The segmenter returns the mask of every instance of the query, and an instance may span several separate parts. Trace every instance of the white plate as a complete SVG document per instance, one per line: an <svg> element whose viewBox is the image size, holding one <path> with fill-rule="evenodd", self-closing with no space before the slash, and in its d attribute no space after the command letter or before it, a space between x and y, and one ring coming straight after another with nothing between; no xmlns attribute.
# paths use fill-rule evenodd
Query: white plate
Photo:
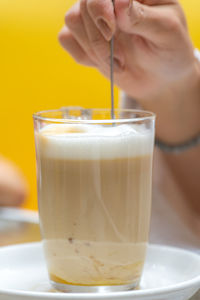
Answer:
<svg viewBox="0 0 200 300"><path fill-rule="evenodd" d="M133 291L109 293L110 294L101 293L97 294L93 293L71 293L67 294L51 292L51 288L48 282L48 278L41 243L31 243L14 246L4 247L0 249L0 300L31 300L35 299L40 300L48 299L87 300L99 299L110 300L131 300L135 299L140 300L184 300L188 299L195 294L200 287L200 256L193 253L175 248L159 246L149 246L144 272L141 283L141 289Z"/></svg>

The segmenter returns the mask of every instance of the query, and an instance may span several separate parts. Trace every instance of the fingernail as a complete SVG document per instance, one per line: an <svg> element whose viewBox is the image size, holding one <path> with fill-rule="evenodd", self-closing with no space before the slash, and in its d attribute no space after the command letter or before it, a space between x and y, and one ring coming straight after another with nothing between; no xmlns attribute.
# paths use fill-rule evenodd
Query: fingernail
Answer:
<svg viewBox="0 0 200 300"><path fill-rule="evenodd" d="M144 15L144 9L142 4L143 2L142 0L138 1L140 0L135 1L137 0L130 0L131 2L129 4L128 12L128 16L131 16L133 20L133 22L137 23L139 18L140 20Z"/></svg>
<svg viewBox="0 0 200 300"><path fill-rule="evenodd" d="M97 25L99 29L105 38L106 40L110 40L112 37L112 31L111 29L105 20L101 18L100 17L97 21Z"/></svg>

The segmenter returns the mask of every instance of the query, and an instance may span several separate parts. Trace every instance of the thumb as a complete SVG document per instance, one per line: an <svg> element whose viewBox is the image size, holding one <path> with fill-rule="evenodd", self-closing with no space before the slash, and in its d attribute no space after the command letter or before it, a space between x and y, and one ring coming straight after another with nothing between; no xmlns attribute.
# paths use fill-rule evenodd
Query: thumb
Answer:
<svg viewBox="0 0 200 300"><path fill-rule="evenodd" d="M173 30L176 25L175 23L176 19L173 17L172 4L166 4L150 6L139 2L135 0L115 0L115 11L118 25L119 29L129 34L136 34L144 37L155 42L161 41L166 38L166 34L170 34L171 30Z"/></svg>

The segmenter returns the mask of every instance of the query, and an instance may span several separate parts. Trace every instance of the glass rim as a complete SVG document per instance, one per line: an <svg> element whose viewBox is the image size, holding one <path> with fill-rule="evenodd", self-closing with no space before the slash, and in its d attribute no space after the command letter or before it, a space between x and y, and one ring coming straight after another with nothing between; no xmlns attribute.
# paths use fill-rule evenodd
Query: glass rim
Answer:
<svg viewBox="0 0 200 300"><path fill-rule="evenodd" d="M139 114L137 117L133 117L120 119L89 119L75 119L65 118L61 119L50 117L41 116L43 115L43 114L60 112L64 112L64 110L60 109L45 110L37 112L33 114L33 118L34 120L43 121L54 123L71 124L105 124L105 123L109 124L118 123L116 124L125 123L135 123L150 120L155 120L156 116L153 112L148 111L140 109L122 109L118 108L113 110L115 111L113 112L124 112L129 113L127 112ZM111 114L111 109L107 108L85 108L73 107L73 110L79 110L79 111L83 110L97 112L106 112ZM139 115L142 115L141 118Z"/></svg>

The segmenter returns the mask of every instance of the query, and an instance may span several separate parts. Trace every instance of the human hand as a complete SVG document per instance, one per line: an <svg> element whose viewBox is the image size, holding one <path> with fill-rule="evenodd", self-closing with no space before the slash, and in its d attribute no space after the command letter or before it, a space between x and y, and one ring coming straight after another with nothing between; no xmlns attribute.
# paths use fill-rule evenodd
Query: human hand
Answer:
<svg viewBox="0 0 200 300"><path fill-rule="evenodd" d="M10 162L4 158L0 157L0 206L17 206L23 203L23 202L27 196L27 186L25 180L23 176L16 166L15 166Z"/></svg>
<svg viewBox="0 0 200 300"><path fill-rule="evenodd" d="M109 41L114 33L115 37L115 83L128 94L133 97L144 102L150 99L154 99L158 95L163 94L166 88L172 87L183 84L188 81L187 78L191 78L195 81L198 72L194 55L194 49L189 37L185 18L182 10L179 4L176 0L144 0L132 1L130 6L129 0L115 0L115 13L111 0L82 0L74 5L66 14L65 22L66 24L59 35L59 39L63 47L74 57L76 61L82 64L95 67L101 71L105 76L109 77L109 58L110 54Z"/></svg>

